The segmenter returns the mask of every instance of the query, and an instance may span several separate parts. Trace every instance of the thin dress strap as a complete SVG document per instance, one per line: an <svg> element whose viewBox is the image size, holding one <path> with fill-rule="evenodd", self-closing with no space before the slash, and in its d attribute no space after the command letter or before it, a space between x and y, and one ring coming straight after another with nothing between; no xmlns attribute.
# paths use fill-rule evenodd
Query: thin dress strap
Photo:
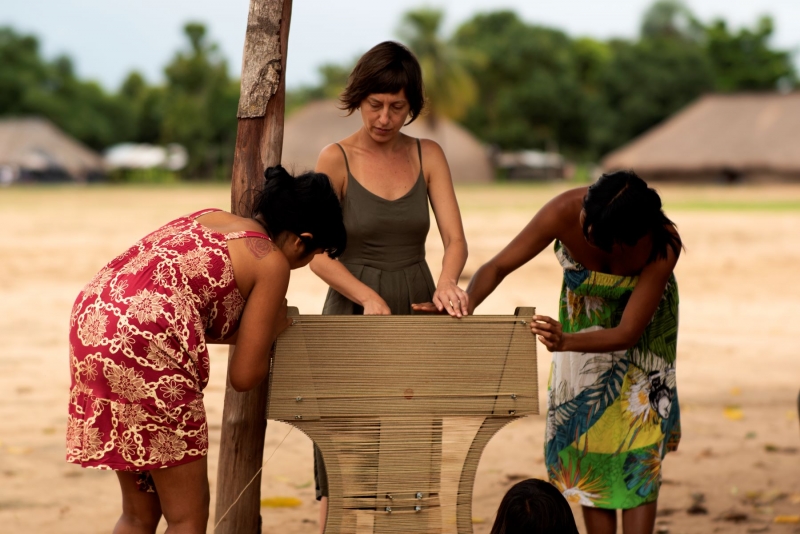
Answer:
<svg viewBox="0 0 800 534"><path fill-rule="evenodd" d="M224 233L226 240L240 239L243 238L258 238L265 239L269 241L272 241L270 237L264 233L253 231L238 231L225 234Z"/></svg>
<svg viewBox="0 0 800 534"><path fill-rule="evenodd" d="M199 217L209 213L221 211L223 210L216 208L209 208L207 209L203 209L196 212L194 212L185 216L185 218L191 219L193 220L199 218Z"/></svg>
<svg viewBox="0 0 800 534"><path fill-rule="evenodd" d="M416 141L418 149L418 153L420 165L420 174L422 175L423 173L422 160L421 143L419 138L417 138Z"/></svg>
<svg viewBox="0 0 800 534"><path fill-rule="evenodd" d="M344 157L345 162L348 175L348 176L351 175L348 159L346 153L344 149L339 143L335 143L340 149Z"/></svg>

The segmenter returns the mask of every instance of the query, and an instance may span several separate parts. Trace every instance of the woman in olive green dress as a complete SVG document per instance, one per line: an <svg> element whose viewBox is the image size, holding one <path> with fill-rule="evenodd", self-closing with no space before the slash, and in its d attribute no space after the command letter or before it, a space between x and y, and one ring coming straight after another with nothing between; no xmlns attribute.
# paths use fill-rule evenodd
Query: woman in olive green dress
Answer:
<svg viewBox="0 0 800 534"><path fill-rule="evenodd" d="M418 61L407 48L395 42L384 42L371 49L358 62L341 97L342 108L352 113L359 109L364 125L350 136L324 148L319 155L316 171L328 174L342 203L348 246L338 261L318 256L311 264L311 270L331 286L322 313L337 315L363 314L368 315L411 314L411 303L433 302L438 310L459 317L468 314L468 295L456 284L467 259L467 247L460 214L447 161L441 147L431 140L414 139L400 132L401 128L418 117L424 106L422 76ZM444 254L440 278L435 284L425 259L425 242L430 227L429 200L443 241ZM317 481L317 498L321 500L321 531L327 514L327 481L321 455L315 450L315 477Z"/></svg>

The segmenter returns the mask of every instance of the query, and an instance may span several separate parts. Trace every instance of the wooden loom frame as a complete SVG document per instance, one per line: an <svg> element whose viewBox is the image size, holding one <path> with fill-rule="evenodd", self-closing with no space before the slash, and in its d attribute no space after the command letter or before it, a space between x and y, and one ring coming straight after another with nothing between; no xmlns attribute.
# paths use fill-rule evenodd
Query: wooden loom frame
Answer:
<svg viewBox="0 0 800 534"><path fill-rule="evenodd" d="M286 422L303 431L317 443L325 459L330 490L326 534L472 533L472 489L480 455L491 437L509 421L539 412L535 340L528 324L534 308L518 308L514 316L474 316L458 319L442 316L296 316L295 324L279 338L271 365L267 418Z"/></svg>

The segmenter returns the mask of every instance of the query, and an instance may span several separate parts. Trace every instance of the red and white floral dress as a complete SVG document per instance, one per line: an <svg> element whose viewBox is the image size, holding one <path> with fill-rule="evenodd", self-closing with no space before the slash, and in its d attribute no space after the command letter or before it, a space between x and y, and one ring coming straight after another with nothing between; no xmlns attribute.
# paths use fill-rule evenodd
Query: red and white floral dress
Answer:
<svg viewBox="0 0 800 534"><path fill-rule="evenodd" d="M104 267L85 287L75 302L70 319L70 357L71 383L67 432L67 461L94 468L133 471L142 471L179 465L199 459L207 454L208 432L202 392L209 378L209 358L206 339L222 340L236 331L245 302L236 285L227 244L228 240L246 237L270 238L258 232L217 233L196 222L197 217L218 210L210 209L179 218L151 233Z"/></svg>

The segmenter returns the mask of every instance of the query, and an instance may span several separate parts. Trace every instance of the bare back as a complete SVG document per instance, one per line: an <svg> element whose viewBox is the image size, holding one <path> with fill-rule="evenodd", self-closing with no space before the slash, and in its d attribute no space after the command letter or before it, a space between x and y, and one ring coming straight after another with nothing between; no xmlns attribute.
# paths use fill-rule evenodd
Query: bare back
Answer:
<svg viewBox="0 0 800 534"><path fill-rule="evenodd" d="M249 237L240 239L228 241L228 249L233 269L236 284L243 297L247 299L259 276L263 277L263 266L256 262L278 249L271 240ZM266 229L253 219L239 216L223 211L216 211L201 216L196 219L198 223L212 231L224 234L230 234L238 232L257 232L264 235Z"/></svg>

